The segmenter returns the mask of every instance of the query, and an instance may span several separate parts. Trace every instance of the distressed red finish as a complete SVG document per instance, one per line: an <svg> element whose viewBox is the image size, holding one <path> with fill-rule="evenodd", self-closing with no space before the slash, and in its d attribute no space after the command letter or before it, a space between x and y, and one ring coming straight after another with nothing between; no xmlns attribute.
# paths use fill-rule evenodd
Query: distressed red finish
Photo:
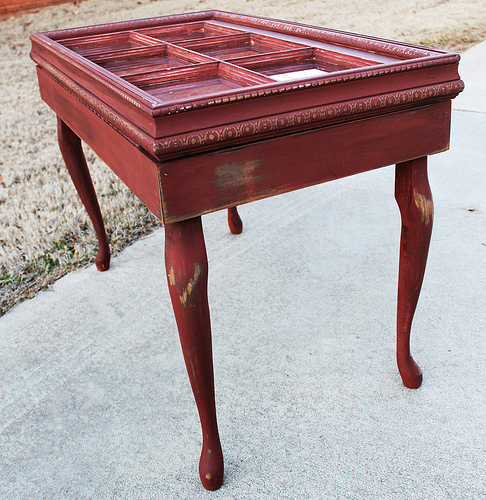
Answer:
<svg viewBox="0 0 486 500"><path fill-rule="evenodd" d="M423 375L410 354L410 332L424 274L432 225L433 205L427 178L427 156L449 148L451 100L464 88L458 74L459 56L451 53L317 27L219 11L210 11L51 32L32 36L32 57L36 63L41 96L58 116L60 150L94 225L101 245L96 264L103 269L109 266L109 251L99 209L80 145L80 138L96 152L165 225L167 279L186 364L204 433L199 472L205 489L218 489L223 482L223 459L216 418L210 322L207 294L208 266L200 215L227 208L229 229L236 235L244 228L236 207L248 202L396 163L396 199L402 216L397 317L397 363L405 386L419 388Z"/></svg>
<svg viewBox="0 0 486 500"><path fill-rule="evenodd" d="M433 221L434 206L427 176L427 158L424 157L396 165L396 179L395 196L400 210L402 222L399 271L397 323L397 358L398 366L404 385L410 388L418 388L422 382L422 372L413 359L410 352L410 331L413 318L421 288L425 270Z"/></svg>
<svg viewBox="0 0 486 500"><path fill-rule="evenodd" d="M58 117L58 141L62 155L77 191L86 209L95 229L97 235L99 246L98 252L95 261L98 271L105 271L109 269L110 265L110 250L104 225L97 198L82 148L80 138Z"/></svg>
<svg viewBox="0 0 486 500"><path fill-rule="evenodd" d="M210 490L218 489L223 481L223 458L216 418L210 319L207 292L208 265L202 228L201 217L167 225L165 229L165 260L169 290L179 332L182 349L187 370L196 402L202 427L203 443L199 467L200 478L204 487Z"/></svg>

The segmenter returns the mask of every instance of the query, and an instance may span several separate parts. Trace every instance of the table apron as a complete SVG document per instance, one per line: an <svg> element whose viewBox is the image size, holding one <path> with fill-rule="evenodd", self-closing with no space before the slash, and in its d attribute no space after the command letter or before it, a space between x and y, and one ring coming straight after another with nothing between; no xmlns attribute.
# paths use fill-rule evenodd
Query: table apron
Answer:
<svg viewBox="0 0 486 500"><path fill-rule="evenodd" d="M447 100L410 109L262 141L244 146L172 160L161 163L159 172L163 217L165 224L175 222L227 207L245 203L385 166L406 161L446 150L449 146L451 101Z"/></svg>

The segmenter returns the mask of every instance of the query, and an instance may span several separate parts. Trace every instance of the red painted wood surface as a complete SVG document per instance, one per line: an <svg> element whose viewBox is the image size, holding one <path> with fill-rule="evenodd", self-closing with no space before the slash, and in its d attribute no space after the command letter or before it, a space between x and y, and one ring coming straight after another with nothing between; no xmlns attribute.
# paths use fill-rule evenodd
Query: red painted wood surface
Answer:
<svg viewBox="0 0 486 500"><path fill-rule="evenodd" d="M42 98L71 129L75 131L78 136L91 147L96 154L109 166L132 191L154 214L160 218L161 214L157 165L138 148L118 131L77 99L60 84L45 74L43 70L38 67L38 76ZM116 120L115 113L111 119Z"/></svg>
<svg viewBox="0 0 486 500"><path fill-rule="evenodd" d="M422 372L415 362L410 352L410 334L412 322L421 288L425 270L432 228L434 209L432 197L427 175L427 157L417 159L396 165L396 177L395 196L400 210L402 222L400 249L397 319L397 358L398 366L404 385L410 388L419 388L422 382Z"/></svg>
<svg viewBox="0 0 486 500"><path fill-rule="evenodd" d="M32 58L37 64L41 96L60 118L60 145L70 171L102 241L103 229L77 136L89 145L166 226L166 266L170 293L184 356L201 421L203 442L200 464L201 481L206 489L217 489L223 482L223 460L216 421L210 324L207 291L208 266L200 215L226 207L230 231L237 235L243 227L236 205L396 163L396 198L402 217L397 315L397 364L405 386L412 388L420 386L423 375L410 354L410 331L424 274L432 224L433 205L426 173L426 156L449 148L451 100L464 88L458 74L459 56L446 52L326 29L226 12L210 11L87 27L32 35Z"/></svg>
<svg viewBox="0 0 486 500"><path fill-rule="evenodd" d="M159 159L202 150L226 148L230 145L322 126L336 115L341 115L338 104L353 100L355 108L345 113L342 121L347 121L355 113L360 114L408 104L419 100L425 103L442 95L451 98L463 89L457 71L458 55L329 30L222 12L207 12L60 31L32 36L32 58L47 71L62 72L52 76L63 79L63 85L69 87L73 81L89 91L99 102L116 110L126 128L131 124L150 137L144 148ZM186 72L201 73L214 71L215 64L227 80L232 74L234 84L225 91L215 87L207 93L197 86L176 98L167 94L156 96L150 94L150 87L172 75L175 86L184 80ZM143 67L144 58L150 59L152 51L172 53L186 61L184 71L178 63L171 69L153 68L122 75L109 71L102 60L118 61L126 70L131 64ZM231 51L235 40L242 40L241 30L249 31L256 57L225 59L224 50ZM284 60L289 64L279 69L286 74L301 70L303 62L322 72L316 76L279 81L274 79L276 70ZM203 53L208 44L217 45L224 52L214 57ZM309 119L301 116L291 120L287 114L308 109ZM139 44L138 48L124 49L127 39ZM262 39L271 52L258 52ZM173 37L176 30L187 34L188 39ZM333 105L323 113L316 108ZM236 115L239 127L234 128Z"/></svg>
<svg viewBox="0 0 486 500"><path fill-rule="evenodd" d="M108 270L110 266L110 250L104 225L97 198L82 148L80 138L58 117L58 140L61 152L71 177L75 185L77 191L86 209L95 229L98 238L99 248L95 261L98 270L103 271Z"/></svg>
<svg viewBox="0 0 486 500"><path fill-rule="evenodd" d="M243 228L243 223L241 219L237 210L237 207L230 207L227 212L228 218L228 223L230 230L232 234L239 234L242 232Z"/></svg>
<svg viewBox="0 0 486 500"><path fill-rule="evenodd" d="M208 264L200 217L165 226L165 262L170 295L178 328L185 362L198 410L202 427L203 443L199 467L200 479L205 488L211 490L219 489L223 481L223 458L216 418L211 337L211 332L207 290Z"/></svg>
<svg viewBox="0 0 486 500"><path fill-rule="evenodd" d="M449 144L450 116L450 101L433 105L351 122L260 142L238 148L163 162L160 167L163 220L168 223L237 204L243 203L351 175L372 169L445 150Z"/></svg>

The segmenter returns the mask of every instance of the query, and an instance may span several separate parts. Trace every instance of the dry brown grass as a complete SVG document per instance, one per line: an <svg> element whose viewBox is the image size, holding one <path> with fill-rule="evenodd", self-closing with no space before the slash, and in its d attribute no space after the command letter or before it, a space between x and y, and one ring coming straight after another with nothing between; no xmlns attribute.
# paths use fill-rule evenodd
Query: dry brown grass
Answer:
<svg viewBox="0 0 486 500"><path fill-rule="evenodd" d="M0 315L20 301L34 294L71 270L93 262L96 251L96 239L86 214L79 201L62 161L57 145L55 116L42 102L38 92L34 66L29 57L29 33L71 27L215 8L284 19L432 46L460 52L486 38L486 3L482 0L421 0L410 2L395 0L348 0L337 2L318 0L278 0L263 2L259 0L166 0L162 1L90 0L46 8L1 21L0 42ZM106 223L112 249L115 254L131 242L159 226L158 222L91 151L85 150Z"/></svg>

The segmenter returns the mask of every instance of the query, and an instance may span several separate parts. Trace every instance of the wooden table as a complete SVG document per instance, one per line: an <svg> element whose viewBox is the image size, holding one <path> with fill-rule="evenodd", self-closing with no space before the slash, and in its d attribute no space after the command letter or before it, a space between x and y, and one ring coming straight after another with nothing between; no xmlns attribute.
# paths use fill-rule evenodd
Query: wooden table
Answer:
<svg viewBox="0 0 486 500"><path fill-rule="evenodd" d="M458 54L304 25L218 11L210 11L37 34L32 36L32 57L36 64L42 98L57 114L60 149L76 187L94 225L100 243L95 265L101 270L109 269L110 252L100 210L80 143L83 139L165 225L165 255L168 284L185 361L202 424L203 442L199 471L204 488L219 489L223 480L223 460L216 418L210 322L207 294L208 266L200 215L227 208L230 231L237 234L243 229L236 205L396 163L396 197L402 220L399 268L397 327L397 362L405 386L419 388L423 374L410 355L409 342L411 325L424 274L433 219L433 204L427 177L427 156L448 149L452 100L464 87L458 75Z"/></svg>

